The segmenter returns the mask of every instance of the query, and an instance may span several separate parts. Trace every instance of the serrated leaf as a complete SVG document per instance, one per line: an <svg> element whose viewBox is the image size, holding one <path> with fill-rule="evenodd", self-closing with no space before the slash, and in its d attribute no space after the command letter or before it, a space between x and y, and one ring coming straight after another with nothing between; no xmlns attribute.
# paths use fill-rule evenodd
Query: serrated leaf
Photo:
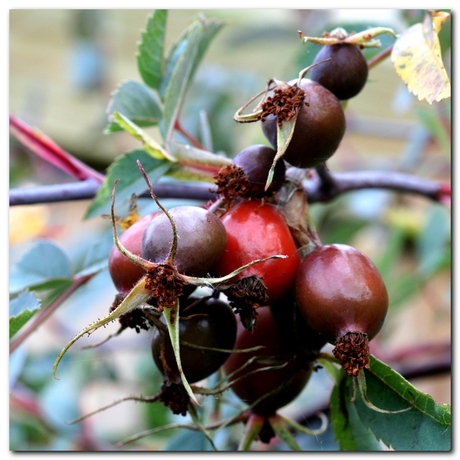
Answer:
<svg viewBox="0 0 460 460"><path fill-rule="evenodd" d="M40 303L36 296L31 291L23 291L16 297L10 301L9 337L10 339L21 329L40 308Z"/></svg>
<svg viewBox="0 0 460 460"><path fill-rule="evenodd" d="M180 54L175 62L175 66L169 78L167 86L164 95L164 117L160 126L163 138L167 141L171 139L175 124L187 90L189 86L195 59L196 60L201 32L201 26L198 22L190 32L181 45L175 49L174 57L180 50Z"/></svg>
<svg viewBox="0 0 460 460"><path fill-rule="evenodd" d="M171 140L172 133L181 107L184 101L185 95L198 66L215 34L219 31L223 24L222 22L210 21L201 18L192 23L190 27L186 29L172 49L168 57L162 82L160 86L160 93L164 103L163 122L161 126L163 138L167 141Z"/></svg>
<svg viewBox="0 0 460 460"><path fill-rule="evenodd" d="M139 73L146 84L152 88L158 89L161 81L164 64L164 46L167 16L168 10L156 10L149 18L147 23L146 30L142 32L140 41L138 47L138 51L136 56L138 69Z"/></svg>
<svg viewBox="0 0 460 460"><path fill-rule="evenodd" d="M172 46L167 56L165 67L161 83L159 88L159 92L163 101L171 78L174 73L179 61L184 53L186 48L188 45L188 37L192 30L196 28L197 24L201 24L205 25L204 35L198 58L194 64L193 74L195 72L200 63L201 59L215 34L216 34L224 24L220 21L211 21L204 18L200 18L193 22L189 27L184 30L180 36Z"/></svg>
<svg viewBox="0 0 460 460"><path fill-rule="evenodd" d="M451 413L450 406L443 404L438 404L428 395L420 392L398 373L382 362L371 356L370 369L365 371L368 397L373 404L381 409L392 410L400 410L412 406L410 410L396 414L382 414L368 408L359 395L356 399L356 409L363 424L371 430L377 439L381 440L388 446L396 450L407 451L449 451L451 447Z"/></svg>
<svg viewBox="0 0 460 460"><path fill-rule="evenodd" d="M50 241L39 241L28 251L12 269L10 273L10 292L18 292L29 287L34 287L42 285L48 286L49 283L59 282L63 280L65 281L72 276L72 270L70 262L66 254L54 243Z"/></svg>
<svg viewBox="0 0 460 460"><path fill-rule="evenodd" d="M31 310L25 309L21 314L9 318L9 337L10 339L23 327L38 310L38 309Z"/></svg>
<svg viewBox="0 0 460 460"><path fill-rule="evenodd" d="M119 126L133 137L142 143L145 151L155 158L160 159L166 159L171 162L175 162L176 161L157 141L152 138L144 131L126 116L118 111L113 114L113 119Z"/></svg>
<svg viewBox="0 0 460 460"><path fill-rule="evenodd" d="M147 186L141 174L137 165L137 160L139 160L147 173L152 184L156 182L172 168L173 164L166 160L158 159L154 158L144 150L138 149L127 153L117 158L109 167L104 182L98 190L96 196L93 200L85 216L87 218L109 213L110 207L112 188L115 179L119 179L117 186L117 203L129 201L133 193L139 194L146 190Z"/></svg>
<svg viewBox="0 0 460 460"><path fill-rule="evenodd" d="M109 124L106 128L105 133L109 134L123 129L118 123L114 121L114 113L120 112L139 127L145 127L157 125L161 119L162 113L162 106L161 101L158 95L144 84L134 81L123 81L114 92L107 108L107 112Z"/></svg>
<svg viewBox="0 0 460 460"><path fill-rule="evenodd" d="M373 432L360 420L356 405L347 399L345 399L348 415L348 420L354 441L355 445L355 450L360 451L378 451L385 450L385 445L377 440Z"/></svg>
<svg viewBox="0 0 460 460"><path fill-rule="evenodd" d="M410 92L417 96L419 100L425 99L430 103L451 97L451 87L449 78L443 64L438 35L442 25L450 15L449 13L435 11L426 13L423 23L415 24L402 33L394 44L391 56L396 72L407 86Z"/></svg>

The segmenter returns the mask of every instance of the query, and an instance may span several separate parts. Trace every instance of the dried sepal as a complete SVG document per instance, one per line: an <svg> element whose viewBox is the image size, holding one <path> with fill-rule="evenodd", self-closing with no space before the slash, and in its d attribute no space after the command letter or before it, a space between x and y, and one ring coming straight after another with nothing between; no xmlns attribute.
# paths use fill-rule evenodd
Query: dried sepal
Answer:
<svg viewBox="0 0 460 460"><path fill-rule="evenodd" d="M374 37L384 34L389 34L396 38L395 32L391 28L381 27L373 27L357 33L348 33L344 28L337 28L330 32L324 32L322 37L312 37L306 36L299 30L299 36L304 44L308 42L320 45L332 45L346 43L353 44L361 48L380 47L382 42Z"/></svg>

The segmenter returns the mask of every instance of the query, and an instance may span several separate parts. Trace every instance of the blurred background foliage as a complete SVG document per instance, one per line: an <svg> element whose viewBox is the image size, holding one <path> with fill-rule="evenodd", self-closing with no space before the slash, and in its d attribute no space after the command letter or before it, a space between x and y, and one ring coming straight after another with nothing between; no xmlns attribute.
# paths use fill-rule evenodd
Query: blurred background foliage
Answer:
<svg viewBox="0 0 460 460"><path fill-rule="evenodd" d="M52 378L52 364L63 345L86 325L107 313L115 294L107 270L102 270L65 302L52 316L12 353L10 361L10 450L111 450L115 443L137 432L184 420L182 416L173 416L160 404L123 403L73 426L65 422L129 395L152 395L158 390L162 380L150 357L150 334L129 331L97 348L82 350L81 346L99 341L115 330L116 325L98 332L87 342L81 341L62 362L59 382ZM117 156L140 145L125 133L105 135L106 109L111 94L122 80L140 80L135 61L136 46L151 10L24 10L10 10L10 51L9 84L10 112L44 132L63 148L102 172ZM330 202L311 205L311 213L323 243L348 243L370 256L381 271L390 292L391 308L384 329L372 343L374 353L382 359L430 344L450 344L451 325L450 208L422 197L378 190L348 193ZM170 45L197 14L224 20L226 24L213 42L189 92L181 119L184 128L200 139L200 118L204 112L210 121L213 149L231 157L247 145L266 142L258 123L241 125L233 122L233 114L272 77L286 81L296 77L301 69L310 64L317 50L314 44L302 45L297 31L316 37L340 25L350 32L373 26L391 27L398 33L422 19L422 10L260 10L170 10L166 40ZM449 183L451 171L450 100L432 104L418 101L400 81L388 59L371 70L366 88L346 105L347 131L337 153L327 163L332 171L374 170L407 172L426 179ZM34 260L29 251L40 241L51 241L68 261L69 270L74 276L92 264L104 264L112 243L109 222L102 218L83 219L89 201L10 207L10 283L17 282L17 264L25 255L28 264L46 265L48 261ZM10 188L69 182L73 180L28 152L11 137L10 142ZM199 432L170 430L146 437L122 449L179 450L205 450L210 447ZM332 383L326 374L318 371L299 399L282 410L299 417L317 407L326 407ZM437 402L450 403L451 374L413 380L415 387L432 395ZM337 450L330 429L322 438L299 437L299 443L307 450ZM215 442L224 451L237 446L241 426L220 431ZM450 21L446 22L440 34L444 63L450 73ZM39 292L43 309L57 296L49 286ZM406 352L412 364L428 362L433 356ZM223 405L224 416L239 402L227 391L231 405ZM211 412L217 402L209 397L202 410ZM274 450L285 448L277 442L256 448ZM140 202L142 213L153 208L150 199ZM390 37L382 36L383 49L391 44ZM367 50L368 57L380 50ZM166 206L178 204L166 199Z"/></svg>

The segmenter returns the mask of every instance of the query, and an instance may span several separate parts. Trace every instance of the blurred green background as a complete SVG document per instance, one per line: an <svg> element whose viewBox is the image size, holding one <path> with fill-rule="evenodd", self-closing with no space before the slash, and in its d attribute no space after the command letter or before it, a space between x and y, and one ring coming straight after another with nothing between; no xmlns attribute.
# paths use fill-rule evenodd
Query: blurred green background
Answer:
<svg viewBox="0 0 460 460"><path fill-rule="evenodd" d="M82 351L79 343L63 361L59 381L52 379L52 364L61 347L82 328L107 312L115 293L105 269L71 298L10 357L10 450L110 450L116 442L136 432L176 420L161 405L126 402L76 425L65 425L66 421L128 395L154 394L162 381L150 358L149 335L128 331L99 348ZM67 151L103 172L117 156L140 145L125 133L103 135L110 95L122 80L140 80L135 61L136 46L151 10L24 10L10 10L9 112L44 132ZM237 9L233 10L170 10L166 37L169 46L198 14L224 20L226 25L213 41L188 95L181 122L193 135L199 132L199 112L205 110L211 123L214 149L232 157L247 145L266 142L258 123L239 125L232 120L234 112L264 87L270 77L289 81L311 62L318 48L313 45L302 45L297 31L316 37L340 25L351 32L374 26L392 27L398 34L422 18L422 10L345 10ZM417 196L384 191L363 191L346 194L330 203L312 205L311 212L323 242L349 243L370 256L381 270L390 292L391 308L385 327L373 345L381 360L395 352L432 343L449 344L451 327L450 302L450 208ZM346 105L347 131L337 153L327 163L332 172L362 170L398 171L441 182L450 182L450 100L430 105L410 94L388 59L370 71L367 87ZM10 207L10 268L14 266L38 239L52 239L67 253L71 265L77 268L93 245L108 253L112 240L107 219L82 220L89 201L76 202ZM72 179L35 157L11 138L10 151L10 188L66 182ZM200 451L206 447L199 435L171 431L148 437L126 448L160 450L186 445ZM450 374L413 381L415 387L432 395L437 402L450 403ZM330 385L323 374L294 405L285 409L287 413L302 413L313 400L327 401ZM323 439L304 440L305 450L336 450L330 431ZM445 65L450 70L450 20L440 35ZM239 437L238 428L221 434L217 444L229 450ZM110 333L110 327L94 334L95 342ZM392 43L391 36L380 37L384 48ZM416 358L423 362L434 357L421 353ZM367 50L368 57L380 50ZM278 444L269 449L283 449Z"/></svg>

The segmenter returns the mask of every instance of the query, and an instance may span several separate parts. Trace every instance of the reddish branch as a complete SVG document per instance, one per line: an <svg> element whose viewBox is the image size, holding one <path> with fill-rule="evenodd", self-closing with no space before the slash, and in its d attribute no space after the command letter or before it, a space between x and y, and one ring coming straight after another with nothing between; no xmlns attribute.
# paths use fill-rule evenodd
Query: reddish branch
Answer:
<svg viewBox="0 0 460 460"><path fill-rule="evenodd" d="M57 144L44 134L30 126L15 116L10 115L10 131L24 146L28 147L31 151L59 169L80 180L92 179L99 183L104 182L104 176L84 163L77 159L57 145Z"/></svg>

